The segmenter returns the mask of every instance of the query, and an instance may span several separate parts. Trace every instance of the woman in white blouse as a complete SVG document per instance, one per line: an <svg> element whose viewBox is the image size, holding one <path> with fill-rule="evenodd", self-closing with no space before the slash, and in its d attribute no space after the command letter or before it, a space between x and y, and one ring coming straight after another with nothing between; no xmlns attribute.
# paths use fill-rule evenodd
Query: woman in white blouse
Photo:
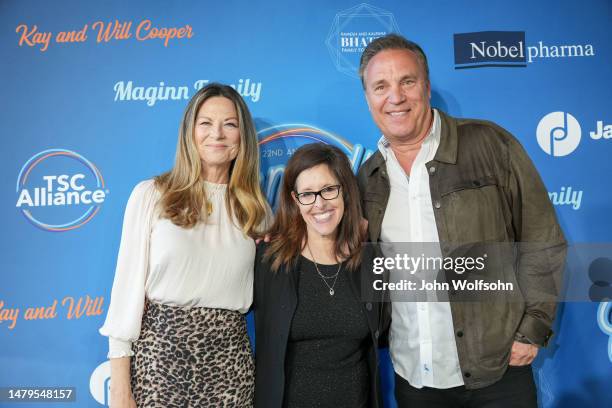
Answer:
<svg viewBox="0 0 612 408"><path fill-rule="evenodd" d="M259 159L256 132L247 107L240 95L230 86L211 84L196 93L187 106L180 128L174 168L170 172L140 183L134 189L127 204L110 306L101 334L109 337L109 357L111 361L111 407L251 406L253 394L253 362L244 316L251 305L255 244L252 238L263 228L269 209L259 186Z"/></svg>

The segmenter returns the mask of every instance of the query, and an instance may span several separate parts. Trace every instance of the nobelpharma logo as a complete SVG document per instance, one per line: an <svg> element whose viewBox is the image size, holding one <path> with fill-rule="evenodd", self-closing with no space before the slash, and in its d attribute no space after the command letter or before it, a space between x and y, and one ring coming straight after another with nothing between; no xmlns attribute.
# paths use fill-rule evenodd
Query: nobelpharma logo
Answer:
<svg viewBox="0 0 612 408"><path fill-rule="evenodd" d="M525 44L525 32L499 31L486 31L482 32L478 32L459 34L454 34L455 65L457 69L495 66L500 67L511 66L522 67L526 67L526 59L524 50Z"/></svg>
<svg viewBox="0 0 612 408"><path fill-rule="evenodd" d="M363 3L349 9L338 12L335 17L325 42L331 57L338 71L350 76L357 78L360 57L366 46L375 39L383 36L392 32L400 32L393 14L386 10Z"/></svg>
<svg viewBox="0 0 612 408"><path fill-rule="evenodd" d="M477 32L454 34L455 69L490 67L524 67L538 59L595 56L593 44L553 45L549 45L540 40L536 45L526 46L525 31L483 31Z"/></svg>
<svg viewBox="0 0 612 408"><path fill-rule="evenodd" d="M25 163L18 175L16 189L18 196L16 206L33 225L46 231L61 232L72 230L81 227L90 221L99 211L109 193L101 173L96 166L80 154L64 149L49 149L36 154Z"/></svg>
<svg viewBox="0 0 612 408"><path fill-rule="evenodd" d="M372 151L365 149L361 144L353 144L339 136L313 126L302 124L284 124L263 129L258 132L261 162L263 190L271 206L276 208L278 194L287 161L299 147L309 143L323 143L333 145L345 152L351 163L353 171L357 172L361 164L371 156Z"/></svg>

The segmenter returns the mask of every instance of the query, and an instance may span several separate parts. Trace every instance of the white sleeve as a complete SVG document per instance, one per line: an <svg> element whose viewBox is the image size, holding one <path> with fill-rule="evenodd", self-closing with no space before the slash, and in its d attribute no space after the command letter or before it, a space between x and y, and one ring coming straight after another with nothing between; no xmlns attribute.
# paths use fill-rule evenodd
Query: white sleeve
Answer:
<svg viewBox="0 0 612 408"><path fill-rule="evenodd" d="M156 201L158 196L153 180L147 180L138 184L132 192L127 204L124 217L121 239L110 303L105 322L99 331L103 335L109 337L109 349L108 358L119 358L133 355L131 348L132 342L138 339L141 327L145 296L145 285L149 264L149 248L151 227Z"/></svg>

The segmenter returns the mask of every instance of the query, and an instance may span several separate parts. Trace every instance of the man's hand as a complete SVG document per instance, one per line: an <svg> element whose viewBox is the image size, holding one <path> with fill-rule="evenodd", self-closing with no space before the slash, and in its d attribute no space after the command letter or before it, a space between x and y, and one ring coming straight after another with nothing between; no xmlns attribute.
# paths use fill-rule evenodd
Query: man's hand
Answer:
<svg viewBox="0 0 612 408"><path fill-rule="evenodd" d="M527 344L516 341L515 340L512 346L510 359L509 364L511 366L522 366L526 365L531 364L537 355L538 351L538 347L531 344Z"/></svg>
<svg viewBox="0 0 612 408"><path fill-rule="evenodd" d="M364 235L362 236L367 237L368 229L368 220L362 217L361 216L360 223L360 232Z"/></svg>

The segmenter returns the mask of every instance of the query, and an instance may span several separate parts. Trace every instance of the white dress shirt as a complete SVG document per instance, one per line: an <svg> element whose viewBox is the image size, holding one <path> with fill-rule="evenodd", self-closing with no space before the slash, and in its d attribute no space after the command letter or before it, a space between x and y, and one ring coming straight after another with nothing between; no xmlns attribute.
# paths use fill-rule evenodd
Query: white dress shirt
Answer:
<svg viewBox="0 0 612 408"><path fill-rule="evenodd" d="M187 308L200 307L228 309L246 313L252 302L253 274L255 251L255 242L249 237L244 235L229 216L226 207L225 196L227 185L204 182L208 199L212 206L212 212L205 220L188 229L177 226L167 219L160 218L157 203L160 197L152 179L140 183L135 187L128 201L125 213L122 234L110 304L106 320L99 333L109 337L109 359L133 355L130 344L139 338L145 298L156 303Z"/></svg>
<svg viewBox="0 0 612 408"><path fill-rule="evenodd" d="M443 389L464 385L459 363L449 302L405 302L397 301L392 303L392 320L390 332L390 352L395 372L416 388L429 387ZM436 251L440 255L439 238L434 215L429 184L429 175L425 164L433 159L440 143L441 125L438 112L434 109L432 128L424 140L412 166L410 176L405 174L384 135L379 141L378 147L385 160L391 188L389 198L381 228L381 241L391 243L408 242L421 243L438 243ZM431 251L431 244L427 248Z"/></svg>

